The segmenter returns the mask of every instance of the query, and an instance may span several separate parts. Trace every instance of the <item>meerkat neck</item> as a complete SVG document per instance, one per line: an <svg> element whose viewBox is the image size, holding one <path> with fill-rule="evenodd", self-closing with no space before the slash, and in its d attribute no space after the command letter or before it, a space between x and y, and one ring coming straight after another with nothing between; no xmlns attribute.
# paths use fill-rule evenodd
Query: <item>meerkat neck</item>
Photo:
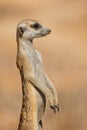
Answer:
<svg viewBox="0 0 87 130"><path fill-rule="evenodd" d="M21 48L23 49L24 48L26 50L28 48L34 49L33 42L34 41L30 40L23 39L22 38L18 40L17 43L17 48L18 52Z"/></svg>
<svg viewBox="0 0 87 130"><path fill-rule="evenodd" d="M32 46L33 45L33 41L31 40L29 40L21 38L20 40L19 38L19 43L21 43L28 46Z"/></svg>

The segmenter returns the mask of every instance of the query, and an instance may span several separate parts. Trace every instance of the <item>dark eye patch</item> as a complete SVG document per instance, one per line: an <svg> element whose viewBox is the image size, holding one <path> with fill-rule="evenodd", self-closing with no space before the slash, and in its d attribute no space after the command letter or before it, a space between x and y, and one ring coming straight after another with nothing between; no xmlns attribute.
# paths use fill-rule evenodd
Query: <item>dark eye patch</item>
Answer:
<svg viewBox="0 0 87 130"><path fill-rule="evenodd" d="M42 26L38 23L35 23L30 26L33 28L38 29Z"/></svg>

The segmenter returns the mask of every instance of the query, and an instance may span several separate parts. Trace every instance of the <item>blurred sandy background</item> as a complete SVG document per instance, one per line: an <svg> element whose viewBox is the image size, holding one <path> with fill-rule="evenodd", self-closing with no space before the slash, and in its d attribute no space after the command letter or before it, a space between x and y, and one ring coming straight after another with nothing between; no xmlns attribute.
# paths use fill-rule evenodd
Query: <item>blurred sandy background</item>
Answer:
<svg viewBox="0 0 87 130"><path fill-rule="evenodd" d="M34 45L41 51L43 58L45 67L47 72L49 76L53 82L58 92L60 105L60 112L56 115L54 115L53 111L48 108L45 114L44 119L44 130L87 130L87 0L35 0L37 1L29 0L20 0L22 1L14 0L0 0L0 130L17 130L18 125L21 106L21 85L19 71L17 70L15 60L16 62L16 27L19 21L26 18L30 18L39 20L43 24L52 29L52 33L48 36L41 39L36 39Z"/></svg>

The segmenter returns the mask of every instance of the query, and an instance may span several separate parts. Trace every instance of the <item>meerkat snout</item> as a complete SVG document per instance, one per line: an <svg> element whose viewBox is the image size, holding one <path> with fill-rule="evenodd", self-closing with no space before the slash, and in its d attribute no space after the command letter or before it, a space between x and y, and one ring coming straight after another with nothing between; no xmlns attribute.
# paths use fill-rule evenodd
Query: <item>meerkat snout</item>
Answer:
<svg viewBox="0 0 87 130"><path fill-rule="evenodd" d="M24 20L18 24L17 29L17 36L20 36L18 37L23 39L30 40L34 40L32 39L37 38L45 36L51 33L51 29L45 27L38 22L39 21L33 20Z"/></svg>
<svg viewBox="0 0 87 130"><path fill-rule="evenodd" d="M52 33L51 32L51 29L48 29L48 34Z"/></svg>

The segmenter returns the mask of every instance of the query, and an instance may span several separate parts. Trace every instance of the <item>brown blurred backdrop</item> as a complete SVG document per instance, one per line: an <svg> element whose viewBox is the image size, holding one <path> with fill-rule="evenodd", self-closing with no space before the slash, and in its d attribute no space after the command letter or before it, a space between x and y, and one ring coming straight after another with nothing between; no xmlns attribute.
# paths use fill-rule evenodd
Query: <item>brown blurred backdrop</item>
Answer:
<svg viewBox="0 0 87 130"><path fill-rule="evenodd" d="M29 0L20 0L22 1L14 0L0 0L0 130L17 130L18 125L21 106L21 85L20 76L18 71L16 67L16 27L18 22L26 18L30 18L39 20L43 24L52 29L52 33L48 36L41 39L36 39L34 44L41 52L43 57L45 68L49 76L53 82L58 92L59 99L60 105L60 112L56 115L54 115L53 111L47 107L47 109L43 120L44 124L44 130L87 130L87 0L35 0L37 1Z"/></svg>

